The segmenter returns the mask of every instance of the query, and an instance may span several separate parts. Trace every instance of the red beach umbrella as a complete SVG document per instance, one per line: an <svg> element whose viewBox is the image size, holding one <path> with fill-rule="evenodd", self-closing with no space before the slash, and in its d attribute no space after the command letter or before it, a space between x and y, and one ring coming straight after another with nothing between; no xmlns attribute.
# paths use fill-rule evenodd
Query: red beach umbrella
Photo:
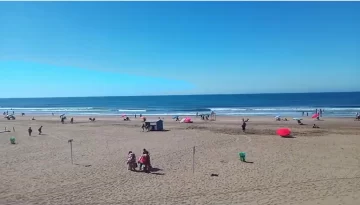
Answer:
<svg viewBox="0 0 360 205"><path fill-rule="evenodd" d="M279 136L283 137L287 137L291 135L291 130L288 128L281 128L276 131L276 132Z"/></svg>
<svg viewBox="0 0 360 205"><path fill-rule="evenodd" d="M312 118L318 118L319 116L319 114L317 113L313 115L312 114Z"/></svg>

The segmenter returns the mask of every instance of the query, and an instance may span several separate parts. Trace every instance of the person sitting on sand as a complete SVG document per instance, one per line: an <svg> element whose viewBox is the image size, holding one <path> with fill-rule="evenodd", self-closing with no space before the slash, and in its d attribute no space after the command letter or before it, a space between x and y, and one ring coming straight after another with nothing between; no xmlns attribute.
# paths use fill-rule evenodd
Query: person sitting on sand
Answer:
<svg viewBox="0 0 360 205"><path fill-rule="evenodd" d="M128 156L127 162L128 166L128 170L135 171L137 166L135 153L134 153L131 151L129 151Z"/></svg>
<svg viewBox="0 0 360 205"><path fill-rule="evenodd" d="M38 130L40 136L42 133L42 127L44 126L41 126Z"/></svg>
<svg viewBox="0 0 360 205"><path fill-rule="evenodd" d="M297 120L297 123L300 125L305 125L300 121L302 120Z"/></svg>
<svg viewBox="0 0 360 205"><path fill-rule="evenodd" d="M318 127L315 123L313 126L313 128L319 128L319 125Z"/></svg>
<svg viewBox="0 0 360 205"><path fill-rule="evenodd" d="M32 130L32 128L30 126L28 129L29 136L31 136Z"/></svg>
<svg viewBox="0 0 360 205"><path fill-rule="evenodd" d="M33 120L35 120L34 116L32 119Z"/></svg>
<svg viewBox="0 0 360 205"><path fill-rule="evenodd" d="M284 118L284 121L288 121L288 119L286 118Z"/></svg>

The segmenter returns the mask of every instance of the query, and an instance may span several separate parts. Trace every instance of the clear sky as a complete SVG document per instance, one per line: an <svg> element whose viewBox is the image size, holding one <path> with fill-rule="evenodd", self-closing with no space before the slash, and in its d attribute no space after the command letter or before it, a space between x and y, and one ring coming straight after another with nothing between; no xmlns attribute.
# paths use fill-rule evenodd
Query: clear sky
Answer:
<svg viewBox="0 0 360 205"><path fill-rule="evenodd" d="M140 95L185 94L296 92L360 91L360 2L157 2L0 2L0 67L2 82L0 97L26 97Z"/></svg>

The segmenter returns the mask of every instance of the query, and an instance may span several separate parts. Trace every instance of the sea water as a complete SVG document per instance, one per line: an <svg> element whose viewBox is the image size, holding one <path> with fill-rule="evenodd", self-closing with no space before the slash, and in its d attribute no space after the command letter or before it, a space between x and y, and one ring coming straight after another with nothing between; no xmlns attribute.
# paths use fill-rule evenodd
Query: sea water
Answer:
<svg viewBox="0 0 360 205"><path fill-rule="evenodd" d="M324 109L324 117L354 117L357 112L360 112L360 92L351 92L347 93L309 93L287 94L247 94L225 95L204 95L160 96L143 96L121 97L80 97L58 98L26 98L0 99L0 113L8 111L11 115L13 111L18 115L22 113L28 114L47 115L55 114L80 115L90 116L99 115L133 115L137 114L150 115L172 115L189 116L199 114L208 114L214 111L217 115L232 116L290 116L297 117L302 115L302 112L309 112L309 116L317 109Z"/></svg>

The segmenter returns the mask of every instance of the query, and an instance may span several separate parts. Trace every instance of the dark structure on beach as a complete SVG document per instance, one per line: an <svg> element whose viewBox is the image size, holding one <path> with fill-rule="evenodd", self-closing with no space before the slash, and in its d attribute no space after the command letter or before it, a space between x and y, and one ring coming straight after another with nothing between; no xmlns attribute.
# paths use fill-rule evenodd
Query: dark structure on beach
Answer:
<svg viewBox="0 0 360 205"><path fill-rule="evenodd" d="M157 120L159 121L151 122L145 122L146 127L149 127L149 131L162 131L163 129L163 121L161 120Z"/></svg>

